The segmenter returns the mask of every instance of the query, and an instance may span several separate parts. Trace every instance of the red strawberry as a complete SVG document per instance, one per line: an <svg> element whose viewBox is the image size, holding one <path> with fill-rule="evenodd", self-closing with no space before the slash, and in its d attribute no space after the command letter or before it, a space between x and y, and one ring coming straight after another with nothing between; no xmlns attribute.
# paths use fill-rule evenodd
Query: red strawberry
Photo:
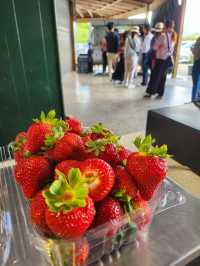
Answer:
<svg viewBox="0 0 200 266"><path fill-rule="evenodd" d="M105 235L111 236L114 235L121 226L122 225L122 221L123 213L124 215L123 209L120 204L117 200L110 197L108 197L104 199L96 205L96 213L95 218L93 223L93 227L99 226L104 224L110 222L113 224L111 225L104 225L107 227L108 231L106 233L103 229Z"/></svg>
<svg viewBox="0 0 200 266"><path fill-rule="evenodd" d="M111 143L112 144L108 144L105 146L105 150L101 153L100 152L99 158L100 158L113 165L119 161L119 159L116 146L115 145Z"/></svg>
<svg viewBox="0 0 200 266"><path fill-rule="evenodd" d="M102 123L99 123L95 124L89 128L88 132L91 134L91 139L95 141L95 140L104 138L108 138L107 137L112 135L112 134L107 128L106 129Z"/></svg>
<svg viewBox="0 0 200 266"><path fill-rule="evenodd" d="M18 164L23 160L25 159L24 154L24 145L20 147L19 150L18 149L15 153L14 151L14 158L17 164Z"/></svg>
<svg viewBox="0 0 200 266"><path fill-rule="evenodd" d="M89 194L92 198L95 201L99 201L106 197L108 195L112 188L114 184L115 180L115 176L114 172L112 168L109 164L104 161L100 159L87 159L81 163L80 168L81 172L85 179L88 185L89 189Z"/></svg>
<svg viewBox="0 0 200 266"><path fill-rule="evenodd" d="M52 134L51 128L52 129L51 125L44 123L33 123L29 128L27 132L27 142L25 146L25 150L30 153L33 154L38 152L44 145L45 137Z"/></svg>
<svg viewBox="0 0 200 266"><path fill-rule="evenodd" d="M55 180L50 187L44 194L46 203L48 206L45 216L46 218L46 222L51 231L57 236L69 240L74 240L81 237L89 227L93 220L95 211L93 201L88 195L88 191L87 186L78 169L71 169L67 177L62 173L57 171L58 176L59 174L59 179Z"/></svg>
<svg viewBox="0 0 200 266"><path fill-rule="evenodd" d="M86 146L89 141L92 140L91 137L91 133L88 133L83 136L82 137L83 142L85 146Z"/></svg>
<svg viewBox="0 0 200 266"><path fill-rule="evenodd" d="M127 149L128 148L123 147L120 147L118 150L118 154L119 164L125 165L128 157L131 153L132 152Z"/></svg>
<svg viewBox="0 0 200 266"><path fill-rule="evenodd" d="M119 160L119 159L116 146L113 142L116 142L116 140L114 136L111 140L111 138L106 139L102 138L95 141L90 140L88 143L87 141L85 155L87 156L88 154L89 158L93 158L97 157L107 162L112 165L115 165Z"/></svg>
<svg viewBox="0 0 200 266"><path fill-rule="evenodd" d="M84 149L81 156L80 160L85 160L91 158L97 158L97 154L96 156L95 154L92 150L91 153L88 148L88 143L92 141L91 137L91 133L89 133L85 134L83 137L82 135L82 139L84 144Z"/></svg>
<svg viewBox="0 0 200 266"><path fill-rule="evenodd" d="M31 157L24 160L20 163L16 165L15 170L15 175L16 181L20 184L24 194L26 198L31 198L47 183L49 179L52 175L52 171L51 166L47 159L41 156L34 156L36 157Z"/></svg>
<svg viewBox="0 0 200 266"><path fill-rule="evenodd" d="M67 161L63 161L58 164L57 165L55 169L56 170L58 170L67 176L70 170L70 169L75 168L79 168L80 164L80 162L75 160L65 160Z"/></svg>
<svg viewBox="0 0 200 266"><path fill-rule="evenodd" d="M72 117L70 117L65 121L68 128L69 128L69 132L76 133L76 134L80 134L83 130L83 128L80 121L74 117L70 116Z"/></svg>
<svg viewBox="0 0 200 266"><path fill-rule="evenodd" d="M88 257L89 253L89 245L87 240L85 239L82 241L78 241L80 242L76 243L75 250L75 265L78 266L84 266Z"/></svg>
<svg viewBox="0 0 200 266"><path fill-rule="evenodd" d="M53 156L54 160L58 162L66 160L70 158L76 159L75 158L80 156L81 153L84 149L84 145L82 140L80 136L76 134L72 133L65 133L65 135L59 140L57 142L53 150Z"/></svg>
<svg viewBox="0 0 200 266"><path fill-rule="evenodd" d="M140 193L143 199L149 201L152 197L154 192L160 183L162 182L166 175L167 169L166 161L162 158L167 158L167 147L168 146L164 145L159 148L158 146L154 147L151 145L156 141L149 135L143 140L140 138L136 138L135 142L134 142L136 146L139 150L139 152L135 152L129 155L127 162L127 168L129 172L133 177L140 191Z"/></svg>
<svg viewBox="0 0 200 266"><path fill-rule="evenodd" d="M139 230L141 230L147 225L151 222L152 216L152 212L151 208L147 205L142 209L135 210L137 211L131 215L132 217L133 222L135 222L136 223Z"/></svg>
<svg viewBox="0 0 200 266"><path fill-rule="evenodd" d="M57 139L64 135L64 130L65 126L64 121L55 118L56 114L54 110L51 110L47 115L46 117L43 111L41 114L40 119L34 119L34 123L28 128L27 135L27 140L25 145L25 149L27 154L33 154L38 152L46 146L49 150L55 143Z"/></svg>
<svg viewBox="0 0 200 266"><path fill-rule="evenodd" d="M18 133L15 139L15 142L19 144L24 144L27 136L27 133L25 132L21 132L19 133Z"/></svg>
<svg viewBox="0 0 200 266"><path fill-rule="evenodd" d="M121 166L117 166L115 169L116 179L115 184L113 190L118 191L122 191L132 199L136 199L138 200L139 195L139 191L137 187L137 186L133 180L132 176L128 173L125 167Z"/></svg>
<svg viewBox="0 0 200 266"><path fill-rule="evenodd" d="M29 207L30 207L30 212L32 223L36 225L36 227L46 234L51 235L53 235L52 234L46 223L45 216L45 212L47 208L47 206L45 202L44 198L42 194L42 192L38 192L34 198L33 198Z"/></svg>
<svg viewBox="0 0 200 266"><path fill-rule="evenodd" d="M18 163L22 160L24 159L24 148L26 140L26 132L21 132L19 133L18 133L15 139L15 143L14 141L11 145L16 163Z"/></svg>

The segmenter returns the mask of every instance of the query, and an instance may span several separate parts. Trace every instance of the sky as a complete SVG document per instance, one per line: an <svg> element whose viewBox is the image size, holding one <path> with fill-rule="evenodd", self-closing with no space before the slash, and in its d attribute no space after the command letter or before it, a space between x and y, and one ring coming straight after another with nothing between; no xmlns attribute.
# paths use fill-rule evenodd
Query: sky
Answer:
<svg viewBox="0 0 200 266"><path fill-rule="evenodd" d="M200 36L200 0L187 0L187 4L185 17L184 26L184 35L189 35L194 33L198 33Z"/></svg>

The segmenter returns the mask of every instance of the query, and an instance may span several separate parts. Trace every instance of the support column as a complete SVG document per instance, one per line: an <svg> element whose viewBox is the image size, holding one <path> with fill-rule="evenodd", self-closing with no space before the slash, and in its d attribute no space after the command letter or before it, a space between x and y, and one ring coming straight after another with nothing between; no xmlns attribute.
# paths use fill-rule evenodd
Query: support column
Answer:
<svg viewBox="0 0 200 266"><path fill-rule="evenodd" d="M75 1L69 1L69 5L70 19L70 32L71 46L71 50L72 54L71 52L72 62L72 70L74 71L76 70L76 66L75 51L74 31L74 27L75 11Z"/></svg>
<svg viewBox="0 0 200 266"><path fill-rule="evenodd" d="M179 60L180 52L182 37L184 26L185 12L186 10L187 0L182 0L181 10L180 12L179 25L179 29L178 33L179 31L178 38L176 47L175 56L174 65L174 69L172 75L173 78L176 78L178 69Z"/></svg>

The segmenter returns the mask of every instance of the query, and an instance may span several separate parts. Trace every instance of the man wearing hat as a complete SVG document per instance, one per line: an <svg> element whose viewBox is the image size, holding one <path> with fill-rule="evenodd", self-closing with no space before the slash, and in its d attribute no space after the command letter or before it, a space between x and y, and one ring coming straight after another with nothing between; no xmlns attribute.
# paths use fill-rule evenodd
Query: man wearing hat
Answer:
<svg viewBox="0 0 200 266"><path fill-rule="evenodd" d="M160 98L163 96L164 92L167 73L167 71L170 65L170 61L172 57L174 49L175 42L173 39L174 28L174 23L171 21L166 21L165 23L163 32L159 33L161 31L158 29L159 36L157 37L153 46L153 50L155 51L156 57L156 61L154 69L153 69L151 78L147 88L145 97L151 97L151 95L158 94L157 97ZM154 29L158 28L158 24L156 28Z"/></svg>
<svg viewBox="0 0 200 266"><path fill-rule="evenodd" d="M151 41L150 59L150 66L151 70L155 67L156 59L156 53L153 49L154 45L156 41L163 31L164 29L164 23L160 22L156 23L156 24L154 28L152 28L153 37Z"/></svg>
<svg viewBox="0 0 200 266"><path fill-rule="evenodd" d="M125 43L125 48L124 52L125 62L125 79L124 79L126 88L131 86L134 79L135 75L137 71L138 62L138 58L140 50L140 46L141 46L139 37L140 31L138 26L134 26L128 34Z"/></svg>

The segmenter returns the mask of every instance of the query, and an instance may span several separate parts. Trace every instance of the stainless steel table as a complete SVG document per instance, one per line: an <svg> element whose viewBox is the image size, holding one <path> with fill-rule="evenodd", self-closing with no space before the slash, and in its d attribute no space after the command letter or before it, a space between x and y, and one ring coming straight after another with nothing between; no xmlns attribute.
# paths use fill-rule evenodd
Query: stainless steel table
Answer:
<svg viewBox="0 0 200 266"><path fill-rule="evenodd" d="M139 248L136 248L132 245L125 247L120 252L120 256L107 257L99 264L122 266L179 266L184 265L200 255L200 200L192 196L179 187L186 200L185 204L164 211L156 215L150 228L148 241L141 243ZM6 221L0 224L0 232L1 244L3 236L8 240L0 245L0 253L4 249L4 255L1 266L9 266L13 265L20 266L44 266L48 264L32 244L28 236L32 230L29 224L26 211L26 204L13 179L11 165L0 169L0 209L5 209L4 202L6 201L9 208L0 218ZM2 232L6 232L2 226L6 226L7 235ZM172 182L174 188L178 187Z"/></svg>
<svg viewBox="0 0 200 266"><path fill-rule="evenodd" d="M141 244L139 248L134 249L130 246L123 249L121 256L118 260L114 258L112 264L118 266L131 266L129 265L138 266L183 266L200 256L200 200L192 196L180 188L186 200L185 204L167 210L156 215L150 228L148 241ZM107 261L106 265L110 265Z"/></svg>

